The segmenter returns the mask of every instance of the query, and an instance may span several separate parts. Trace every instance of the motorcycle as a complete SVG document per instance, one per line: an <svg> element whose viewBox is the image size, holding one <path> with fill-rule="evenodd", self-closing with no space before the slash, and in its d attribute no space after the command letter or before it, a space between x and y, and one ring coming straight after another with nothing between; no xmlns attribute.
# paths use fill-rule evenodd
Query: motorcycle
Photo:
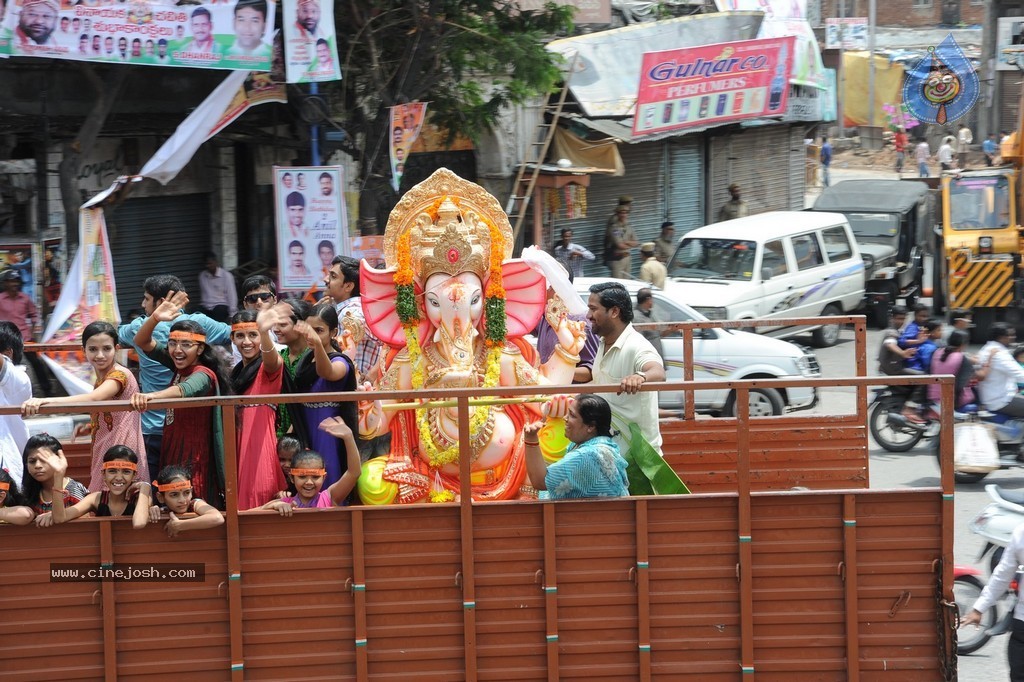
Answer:
<svg viewBox="0 0 1024 682"><path fill-rule="evenodd" d="M1002 414L978 410L975 405L967 405L962 412L954 412L954 423L980 422L991 425L990 433L994 435L999 456L998 462L1000 470L1024 467L1024 420L1012 418ZM990 472L954 471L954 480L958 483L976 483L982 481ZM934 450L937 458L941 462L941 454L937 437ZM938 435L937 429L934 435Z"/></svg>
<svg viewBox="0 0 1024 682"><path fill-rule="evenodd" d="M1013 614L1018 596L1018 586L1023 577L1020 569L1011 582L1006 596L985 612L979 625L975 628L957 628L957 654L962 655L971 654L984 646L991 638L1008 632L1012 626ZM960 618L970 612L985 586L981 578L981 572L972 567L955 564L953 594Z"/></svg>

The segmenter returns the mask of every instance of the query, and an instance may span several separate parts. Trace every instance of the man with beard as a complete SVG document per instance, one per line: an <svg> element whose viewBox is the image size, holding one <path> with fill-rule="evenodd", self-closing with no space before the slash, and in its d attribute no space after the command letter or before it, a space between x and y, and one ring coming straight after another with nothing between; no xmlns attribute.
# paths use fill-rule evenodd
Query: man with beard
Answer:
<svg viewBox="0 0 1024 682"><path fill-rule="evenodd" d="M210 11L204 7L200 7L192 12L190 24L193 40L182 48L182 52L201 53L220 53L220 46L213 40L212 23L212 17Z"/></svg>
<svg viewBox="0 0 1024 682"><path fill-rule="evenodd" d="M97 34L92 37L91 46L91 54L95 56L99 56L102 52L101 43L101 36Z"/></svg>
<svg viewBox="0 0 1024 682"><path fill-rule="evenodd" d="M298 31L298 35L311 43L322 35L318 32L321 14L321 10L318 0L300 0L297 10L296 17L296 23Z"/></svg>
<svg viewBox="0 0 1024 682"><path fill-rule="evenodd" d="M59 4L57 0L26 0L19 17L19 22L15 32L15 36L21 46L56 46L56 41L53 37L53 32L57 25L59 10Z"/></svg>

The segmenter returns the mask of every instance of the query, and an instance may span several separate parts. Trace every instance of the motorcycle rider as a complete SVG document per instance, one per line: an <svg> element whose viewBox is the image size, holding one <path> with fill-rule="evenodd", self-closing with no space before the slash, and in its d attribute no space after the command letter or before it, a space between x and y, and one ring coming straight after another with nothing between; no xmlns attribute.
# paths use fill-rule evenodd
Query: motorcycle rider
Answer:
<svg viewBox="0 0 1024 682"><path fill-rule="evenodd" d="M883 331L881 344L878 353L879 373L892 376L906 374L904 361L914 356L917 348L900 348L899 341L902 327L906 320L908 310L903 306L896 305L891 308L889 327Z"/></svg>
<svg viewBox="0 0 1024 682"><path fill-rule="evenodd" d="M979 626L984 612L998 601L1006 591L1020 564L1024 564L1024 524L1019 524L1014 531L1010 543L1006 548L999 563L986 586L968 614L961 619L961 628L970 625ZM1011 682L1024 682L1024 600L1018 600L1014 609L1012 629L1007 650Z"/></svg>
<svg viewBox="0 0 1024 682"><path fill-rule="evenodd" d="M997 323L991 326L990 341L983 346L978 355L980 367L987 370L987 375L977 384L977 392L982 406L987 410L1013 417L1024 417L1024 395L1019 395L1017 387L1018 382L1024 383L1024 369L1012 357L1009 348L1015 341L1015 331L1013 327L1004 323Z"/></svg>

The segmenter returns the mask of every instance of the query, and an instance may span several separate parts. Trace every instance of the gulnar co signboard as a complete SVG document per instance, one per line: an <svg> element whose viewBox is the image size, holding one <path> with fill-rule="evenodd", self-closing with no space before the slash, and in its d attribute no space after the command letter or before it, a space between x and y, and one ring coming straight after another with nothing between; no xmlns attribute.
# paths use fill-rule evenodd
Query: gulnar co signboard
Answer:
<svg viewBox="0 0 1024 682"><path fill-rule="evenodd" d="M765 116L781 116L785 111L795 38L789 37L759 39L647 53L643 57L633 135L639 136L697 127L703 128L728 122Z"/></svg>

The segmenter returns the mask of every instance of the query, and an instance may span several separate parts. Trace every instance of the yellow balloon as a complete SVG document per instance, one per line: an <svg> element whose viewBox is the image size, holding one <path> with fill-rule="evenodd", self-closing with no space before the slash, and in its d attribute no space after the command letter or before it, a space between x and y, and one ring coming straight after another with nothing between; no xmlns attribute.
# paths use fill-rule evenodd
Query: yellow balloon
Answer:
<svg viewBox="0 0 1024 682"><path fill-rule="evenodd" d="M385 455L368 461L363 465L360 477L357 483L358 494L363 503L369 505L388 505L394 501L398 493L398 484L383 480L383 475L387 459Z"/></svg>
<svg viewBox="0 0 1024 682"><path fill-rule="evenodd" d="M538 433L538 437L543 457L549 463L559 461L564 455L570 443L565 434L565 419L557 419L548 419L546 423Z"/></svg>

